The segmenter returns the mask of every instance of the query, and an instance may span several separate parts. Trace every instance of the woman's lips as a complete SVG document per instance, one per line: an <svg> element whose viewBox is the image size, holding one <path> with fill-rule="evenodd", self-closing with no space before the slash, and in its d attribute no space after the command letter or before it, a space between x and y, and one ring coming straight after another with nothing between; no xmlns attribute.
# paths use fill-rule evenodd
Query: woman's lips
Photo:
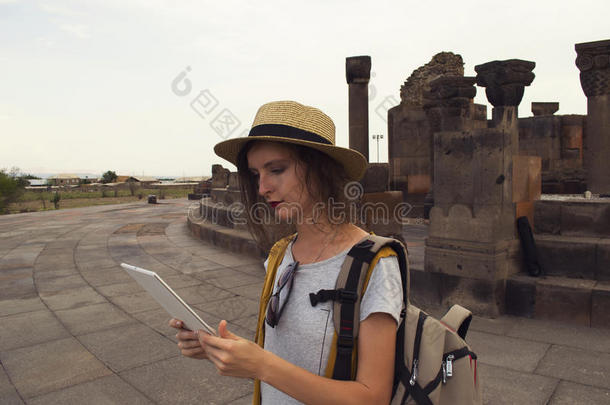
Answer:
<svg viewBox="0 0 610 405"><path fill-rule="evenodd" d="M272 206L271 207L275 209L281 202L282 201L273 201L271 202L268 203Z"/></svg>

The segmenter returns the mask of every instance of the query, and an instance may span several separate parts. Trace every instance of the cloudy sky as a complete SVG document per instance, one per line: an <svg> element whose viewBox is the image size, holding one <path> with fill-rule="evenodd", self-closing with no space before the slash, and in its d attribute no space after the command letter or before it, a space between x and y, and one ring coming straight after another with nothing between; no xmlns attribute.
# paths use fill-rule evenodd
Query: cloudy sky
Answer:
<svg viewBox="0 0 610 405"><path fill-rule="evenodd" d="M370 85L370 134L385 134L380 144L380 161L387 160L387 128L383 116L376 113L398 98L400 86L415 68L428 62L436 52L451 51L463 55L466 75L474 75L474 66L491 60L517 58L536 61L536 79L526 92L518 114L529 117L531 101L560 101L559 114L586 114L586 100L580 87L573 44L610 38L608 23L610 4L607 0L499 1L309 1L198 1L126 0L52 1L0 0L0 168L20 167L25 172L43 173L72 172L100 173L110 169L122 174L179 176L210 174L212 163L223 163L212 152L213 145L227 137L240 136L250 125L257 108L270 100L291 99L321 108L335 120L338 145L348 146L347 85L345 81L345 56L371 55L373 76ZM370 159L377 161L376 145L371 139ZM474 102L487 103L482 88Z"/></svg>

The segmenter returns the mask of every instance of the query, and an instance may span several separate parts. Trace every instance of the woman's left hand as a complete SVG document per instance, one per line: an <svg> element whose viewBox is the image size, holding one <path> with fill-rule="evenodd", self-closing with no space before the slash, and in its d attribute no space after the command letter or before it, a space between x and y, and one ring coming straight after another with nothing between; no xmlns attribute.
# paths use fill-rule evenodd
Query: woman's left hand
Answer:
<svg viewBox="0 0 610 405"><path fill-rule="evenodd" d="M227 322L223 320L219 323L218 332L219 337L214 336L201 332L198 333L200 343L204 347L209 360L213 362L217 369L220 375L247 378L260 378L260 372L263 367L263 362L265 355L265 351L255 343L235 335L227 330Z"/></svg>

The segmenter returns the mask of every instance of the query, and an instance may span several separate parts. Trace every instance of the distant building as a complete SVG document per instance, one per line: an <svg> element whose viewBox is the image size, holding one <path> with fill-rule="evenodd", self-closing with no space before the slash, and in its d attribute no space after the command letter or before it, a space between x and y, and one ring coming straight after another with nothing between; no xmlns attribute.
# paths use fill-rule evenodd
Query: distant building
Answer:
<svg viewBox="0 0 610 405"><path fill-rule="evenodd" d="M119 175L121 176L117 176L116 183L127 182L134 182L138 183L143 186L152 185L150 184L156 183L158 182L158 178L150 176L131 176Z"/></svg>
<svg viewBox="0 0 610 405"><path fill-rule="evenodd" d="M211 176L189 176L185 177L180 177L175 179L174 182L177 183L198 183L203 181L207 181L211 179Z"/></svg>
<svg viewBox="0 0 610 405"><path fill-rule="evenodd" d="M59 174L55 176L49 177L48 180L49 184L56 186L78 185L81 180L79 176L73 174L69 174L63 173L65 174Z"/></svg>

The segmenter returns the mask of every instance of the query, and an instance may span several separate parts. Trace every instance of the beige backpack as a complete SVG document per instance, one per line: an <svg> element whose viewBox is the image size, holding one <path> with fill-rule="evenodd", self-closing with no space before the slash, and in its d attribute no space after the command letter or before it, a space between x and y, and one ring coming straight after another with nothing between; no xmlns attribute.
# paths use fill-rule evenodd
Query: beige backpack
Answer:
<svg viewBox="0 0 610 405"><path fill-rule="evenodd" d="M397 330L394 379L391 404L437 405L441 404L466 405L482 403L480 384L477 374L477 357L464 341L472 316L469 310L455 304L440 321L432 317L409 303L409 273L407 251L404 245L397 240L373 235L369 235L351 248L343 264L334 290L321 290L310 295L312 307L323 301L334 300L333 317L335 331L325 375L330 378L342 380L354 380L357 364L357 344L360 302L375 266L381 257L397 256L400 268L403 288L403 300L406 308L401 315L403 319ZM269 255L268 269L261 298L256 340L259 345L264 346L264 316L271 293L276 271L290 239L286 237L273 247ZM256 380L253 404L260 403L260 383Z"/></svg>

